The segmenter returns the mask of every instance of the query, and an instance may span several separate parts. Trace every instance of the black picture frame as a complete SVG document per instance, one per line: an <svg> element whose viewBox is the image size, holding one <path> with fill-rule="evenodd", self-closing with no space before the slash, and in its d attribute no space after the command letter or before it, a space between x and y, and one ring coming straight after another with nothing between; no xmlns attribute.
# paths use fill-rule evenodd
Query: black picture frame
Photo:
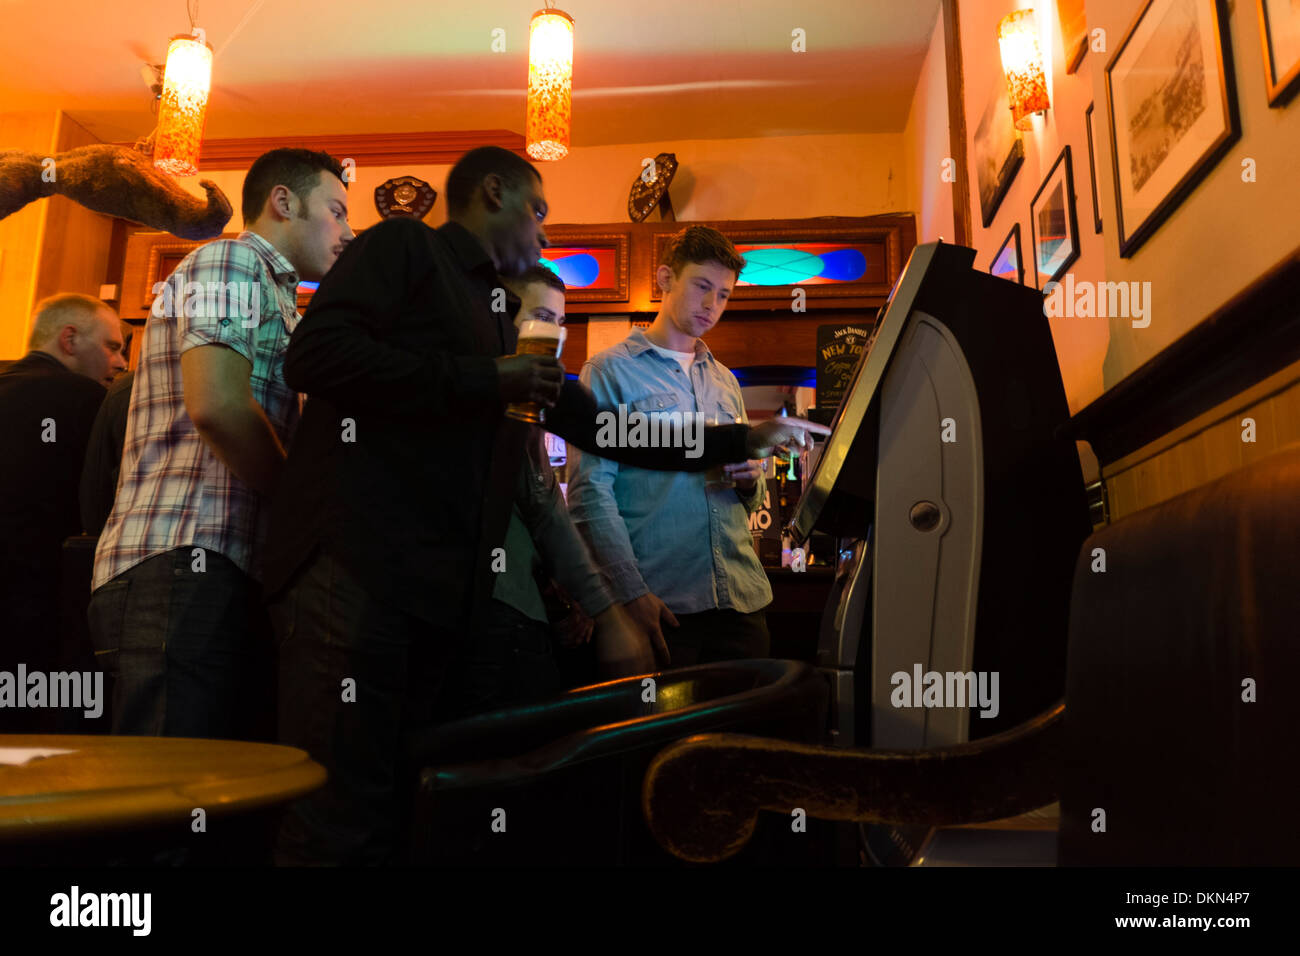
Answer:
<svg viewBox="0 0 1300 956"><path fill-rule="evenodd" d="M1103 227L1099 198L1100 193L1097 175L1097 167L1095 157L1095 151L1093 125L1093 118L1095 103L1090 103L1085 112L1085 120L1087 139L1092 207L1094 219L1094 233L1101 234Z"/></svg>
<svg viewBox="0 0 1300 956"><path fill-rule="evenodd" d="M992 275L998 276L1002 275L995 271L995 267L1003 255L1004 250L1014 241L1017 275L1016 281L1020 284L1024 285L1024 267L1021 243L1021 236L1020 223L1015 222L1008 234L999 247L989 265L988 270Z"/></svg>
<svg viewBox="0 0 1300 956"><path fill-rule="evenodd" d="M972 161L975 165L977 192L979 198L982 224L987 229L992 224L996 213L1023 163L1025 155L1023 135L1014 128L1006 83L999 79L985 107L971 143Z"/></svg>
<svg viewBox="0 0 1300 956"><path fill-rule="evenodd" d="M1133 71L1132 57L1156 48L1156 37L1163 41L1157 52L1169 55L1178 44L1166 30L1157 35L1152 27L1145 45L1130 47L1149 15L1164 28L1174 0L1147 0L1104 69L1110 136L1110 147L1116 205L1116 233L1121 258L1130 258L1152 236L1241 136L1241 131L1230 42L1227 0L1196 0L1197 36L1202 25L1208 27L1215 56L1213 65L1206 64L1207 81L1202 87L1209 95L1217 72L1218 103L1225 122L1208 145L1188 162L1184 161L1176 182L1149 204L1134 208L1125 202L1125 191L1135 167L1143 174L1143 181L1158 172L1178 147L1178 139L1165 147L1165 154L1156 158L1154 165L1137 163L1131 153L1127 124L1117 124L1115 95L1116 71ZM1148 62L1140 72L1149 91L1144 102L1159 102L1159 109L1146 111L1153 116L1181 115L1169 107L1170 91L1189 88L1185 77L1159 88L1152 85L1150 77L1158 72L1159 63ZM1148 141L1161 145L1168 144L1169 136L1147 136ZM1127 176L1121 153L1129 159ZM1125 139L1116 131L1123 129Z"/></svg>
<svg viewBox="0 0 1300 956"><path fill-rule="evenodd" d="M1074 74L1088 51L1089 41L1084 0L1056 0L1055 4L1057 17L1062 33L1063 48L1065 53L1065 68L1067 74Z"/></svg>
<svg viewBox="0 0 1300 956"><path fill-rule="evenodd" d="M1300 90L1300 56L1288 64L1280 64L1283 70L1282 75L1278 75L1279 64L1275 62L1275 53L1273 41L1273 26L1268 10L1269 0L1257 0L1266 84L1269 106L1273 108L1279 108L1287 104Z"/></svg>
<svg viewBox="0 0 1300 956"><path fill-rule="evenodd" d="M1030 204L1031 254L1034 263L1036 287L1041 289L1043 285L1060 277L1079 256L1079 237L1075 207L1075 195L1072 168L1071 147L1067 144L1052 165ZM1040 242L1039 215L1046 210L1041 201L1046 197L1050 200L1054 192L1053 188L1058 182L1061 186L1063 204L1061 225L1065 227L1069 250L1048 276L1044 278L1040 265Z"/></svg>

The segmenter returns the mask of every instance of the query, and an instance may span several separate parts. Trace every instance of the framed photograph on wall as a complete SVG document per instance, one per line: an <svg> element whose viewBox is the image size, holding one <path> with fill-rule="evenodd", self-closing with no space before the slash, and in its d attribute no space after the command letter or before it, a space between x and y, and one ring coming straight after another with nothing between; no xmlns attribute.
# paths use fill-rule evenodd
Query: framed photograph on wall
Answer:
<svg viewBox="0 0 1300 956"><path fill-rule="evenodd" d="M1085 6L1085 0L1056 0L1056 8L1062 36L1066 70L1066 74L1074 74L1087 51L1088 45L1087 24Z"/></svg>
<svg viewBox="0 0 1300 956"><path fill-rule="evenodd" d="M1093 118L1094 120L1094 103L1090 103L1085 114L1092 206L1094 217L1094 233L1102 233L1102 221L1099 202L1099 188L1095 155Z"/></svg>
<svg viewBox="0 0 1300 956"><path fill-rule="evenodd" d="M1284 106L1300 89L1300 0L1257 0L1269 105L1275 107Z"/></svg>
<svg viewBox="0 0 1300 956"><path fill-rule="evenodd" d="M1228 34L1227 0L1148 0L1105 68L1111 144L1111 158L1116 190L1117 234L1121 257L1131 257L1188 195L1241 135Z"/></svg>
<svg viewBox="0 0 1300 956"><path fill-rule="evenodd" d="M542 259L566 284L566 302L627 302L630 295L630 230L608 233L596 233L580 228L557 226L546 230L550 246L542 254Z"/></svg>
<svg viewBox="0 0 1300 956"><path fill-rule="evenodd" d="M999 206L1024 159L1023 136L1014 128L1006 83L1000 80L990 95L972 142L983 227L989 228Z"/></svg>
<svg viewBox="0 0 1300 956"><path fill-rule="evenodd" d="M1035 267L1036 284L1039 289L1048 282L1058 279L1079 255L1079 240L1075 209L1071 151L1067 144L1055 162L1031 202L1030 212L1031 226L1031 251Z"/></svg>
<svg viewBox="0 0 1300 956"><path fill-rule="evenodd" d="M989 272L994 275L1024 285L1024 272L1020 236L1020 223L1013 224L1011 230L1002 244L989 267Z"/></svg>

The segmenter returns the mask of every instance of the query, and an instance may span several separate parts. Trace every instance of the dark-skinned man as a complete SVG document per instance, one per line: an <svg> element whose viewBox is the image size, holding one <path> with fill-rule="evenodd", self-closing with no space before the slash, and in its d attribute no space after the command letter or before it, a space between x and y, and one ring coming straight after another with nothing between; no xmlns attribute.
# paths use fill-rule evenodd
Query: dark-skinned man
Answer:
<svg viewBox="0 0 1300 956"><path fill-rule="evenodd" d="M402 757L411 735L448 716L446 684L454 683L486 621L497 573L493 554L506 543L529 427L502 415L507 402L528 401L557 406L547 428L594 447L594 403L579 383L565 383L558 359L513 355L514 331L500 282L533 266L547 243L542 223L548 211L540 177L528 162L504 149L485 147L468 152L449 173L445 191L450 221L435 230L413 220L389 220L367 230L347 249L319 287L288 347L285 380L308 398L274 506L267 558L267 588L280 651L280 741L306 750L330 772L327 785L288 808L278 839L276 861L293 864L374 864L392 861L400 828ZM612 673L635 674L655 669L650 641L614 603L597 620L602 653ZM731 461L743 459L756 436L742 430L716 436L713 451Z"/></svg>

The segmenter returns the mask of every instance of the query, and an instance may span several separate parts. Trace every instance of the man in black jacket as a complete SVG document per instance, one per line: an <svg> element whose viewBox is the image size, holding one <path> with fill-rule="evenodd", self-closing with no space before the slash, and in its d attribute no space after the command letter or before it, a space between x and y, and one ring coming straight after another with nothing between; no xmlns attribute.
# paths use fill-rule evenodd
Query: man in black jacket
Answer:
<svg viewBox="0 0 1300 956"><path fill-rule="evenodd" d="M80 509L83 530L86 535L97 536L102 532L113 506L123 452L128 413L135 377L134 371L127 371L118 377L109 388L94 420L86 450L79 491Z"/></svg>
<svg viewBox="0 0 1300 956"><path fill-rule="evenodd" d="M578 383L563 384L563 368L555 357L513 356L515 334L500 277L518 276L535 263L547 242L541 223L548 212L540 177L531 164L506 150L488 146L468 152L449 173L445 192L451 221L435 230L413 220L390 220L368 229L345 250L321 284L290 342L283 370L287 384L309 396L273 506L265 563L265 584L280 649L280 741L309 751L331 774L326 786L291 806L280 832L276 859L283 863L383 863L392 853L402 739L443 716L440 688L485 620L524 460L528 426L503 416L506 403L527 400L556 408L546 427L595 451L594 402ZM616 604L602 654L616 673L635 674L655 669L648 637L629 625ZM681 451L639 450L693 468L749 456L753 434L741 426L714 437L701 459L684 460Z"/></svg>
<svg viewBox="0 0 1300 956"><path fill-rule="evenodd" d="M89 296L70 293L47 298L36 306L28 354L0 373L0 527L0 670L14 672L17 663L25 663L28 673L51 671L57 662L57 599L60 550L64 539L79 532L78 483L92 421L114 376L125 367L120 321L110 306ZM49 729L39 710L0 711L0 733Z"/></svg>

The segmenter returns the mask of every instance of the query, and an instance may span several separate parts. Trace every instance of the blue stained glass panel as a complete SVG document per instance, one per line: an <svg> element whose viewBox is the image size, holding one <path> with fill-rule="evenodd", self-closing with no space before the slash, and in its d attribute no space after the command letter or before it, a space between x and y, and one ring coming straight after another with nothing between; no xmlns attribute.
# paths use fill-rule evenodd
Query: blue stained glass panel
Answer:
<svg viewBox="0 0 1300 956"><path fill-rule="evenodd" d="M554 271L569 287L584 288L593 284L599 275L600 265L595 257L585 252L551 259L540 258L538 263Z"/></svg>
<svg viewBox="0 0 1300 956"><path fill-rule="evenodd" d="M822 274L823 264L821 257L797 249L780 247L749 250L743 253L747 264L739 277L741 281L757 285L791 285Z"/></svg>
<svg viewBox="0 0 1300 956"><path fill-rule="evenodd" d="M823 253L819 256L823 263L821 277L838 281L856 281L864 276L867 265L864 255L858 249L841 249Z"/></svg>

